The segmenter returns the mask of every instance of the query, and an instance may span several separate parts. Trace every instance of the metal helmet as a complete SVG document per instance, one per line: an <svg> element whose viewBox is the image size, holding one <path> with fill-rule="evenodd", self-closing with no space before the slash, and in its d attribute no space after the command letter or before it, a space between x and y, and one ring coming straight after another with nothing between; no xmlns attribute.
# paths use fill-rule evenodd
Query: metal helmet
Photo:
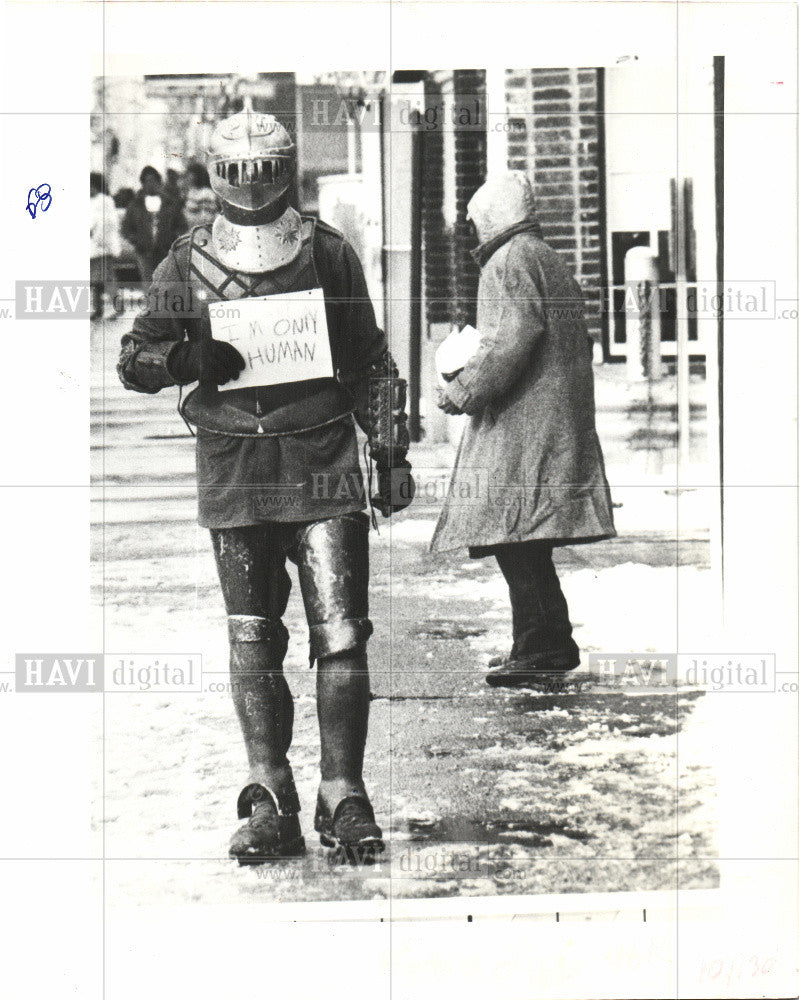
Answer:
<svg viewBox="0 0 799 1000"><path fill-rule="evenodd" d="M210 138L208 166L213 190L221 200L223 213L230 214L226 210L229 206L245 212L260 213L272 206L285 208L288 197L287 193L296 170L296 148L288 132L272 115L245 110L217 123Z"/></svg>

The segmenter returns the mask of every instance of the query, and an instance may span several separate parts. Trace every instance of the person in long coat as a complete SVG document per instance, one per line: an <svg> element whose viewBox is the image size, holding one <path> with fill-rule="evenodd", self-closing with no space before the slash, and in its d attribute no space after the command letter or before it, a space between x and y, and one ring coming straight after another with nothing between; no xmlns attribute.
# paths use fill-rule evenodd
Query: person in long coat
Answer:
<svg viewBox="0 0 799 1000"><path fill-rule="evenodd" d="M121 251L118 216L114 202L108 193L107 185L104 175L98 172L90 172L90 264L91 320L98 319L103 315L103 294L107 292L112 305L114 318L120 315L119 302L117 298L116 261Z"/></svg>
<svg viewBox="0 0 799 1000"><path fill-rule="evenodd" d="M140 175L141 188L128 206L122 224L122 235L134 246L141 282L146 286L152 282L154 269L167 255L174 241L183 230L180 202L170 195L168 190L163 187L161 175L154 167L148 165L143 168Z"/></svg>
<svg viewBox="0 0 799 1000"><path fill-rule="evenodd" d="M585 324L582 293L563 259L543 239L535 217L532 187L525 172L511 171L488 180L469 201L468 213L481 243L473 254L481 268L477 308L478 349L440 391L439 405L445 412L470 415L458 451L451 483L431 544L434 553L468 546L472 559L494 555L509 587L513 621L513 645L509 656L487 674L488 684L508 686L527 683L536 672L568 670L579 665L580 653L573 639L568 609L552 559L553 546L599 541L615 536L610 494L596 428L591 344Z"/></svg>

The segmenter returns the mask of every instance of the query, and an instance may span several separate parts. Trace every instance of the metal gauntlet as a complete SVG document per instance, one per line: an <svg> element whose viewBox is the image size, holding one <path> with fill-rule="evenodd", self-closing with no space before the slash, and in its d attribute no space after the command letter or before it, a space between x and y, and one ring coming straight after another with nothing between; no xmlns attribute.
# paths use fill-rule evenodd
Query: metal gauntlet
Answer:
<svg viewBox="0 0 799 1000"><path fill-rule="evenodd" d="M138 342L133 335L129 334L122 338L122 348L117 367L117 371L121 382L126 389L153 394L164 388L174 386L176 381L167 367L167 356L177 342L173 340L148 343Z"/></svg>
<svg viewBox="0 0 799 1000"><path fill-rule="evenodd" d="M410 445L406 411L407 383L400 377L395 362L388 351L380 361L367 369L365 381L365 391L362 395L361 405L357 406L359 421L367 435L369 449L372 459L380 466L391 468L404 461Z"/></svg>
<svg viewBox="0 0 799 1000"><path fill-rule="evenodd" d="M377 468L377 493L371 497L372 506L386 517L408 506L413 499L415 488L410 465L406 458L410 443L405 410L407 382L399 377L398 368L387 350L379 362L369 366L354 386L355 411L360 425L367 435L369 453ZM369 479L371 493L372 475L370 464Z"/></svg>

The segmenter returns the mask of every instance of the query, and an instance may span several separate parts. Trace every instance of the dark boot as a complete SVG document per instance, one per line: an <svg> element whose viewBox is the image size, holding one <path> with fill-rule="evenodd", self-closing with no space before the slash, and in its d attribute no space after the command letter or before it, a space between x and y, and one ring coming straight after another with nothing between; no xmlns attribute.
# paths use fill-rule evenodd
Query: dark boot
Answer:
<svg viewBox="0 0 799 1000"><path fill-rule="evenodd" d="M250 767L250 782L241 793L238 803L238 818L249 818L249 822L237 831L230 846L230 854L244 864L304 853L304 844L297 815L300 807L287 754L291 745L294 713L293 701L282 667L286 651L288 635L282 623L257 616L231 615L229 619L230 643L230 671L234 702L241 726Z"/></svg>
<svg viewBox="0 0 799 1000"><path fill-rule="evenodd" d="M573 639L569 638L563 648L538 654L506 659L487 673L486 682L493 687L521 687L535 684L541 681L543 675L566 672L580 666L580 654L579 649Z"/></svg>
<svg viewBox="0 0 799 1000"><path fill-rule="evenodd" d="M562 591L553 561L551 543L535 541L497 546L495 550L497 561L508 585L513 621L513 645L509 656L492 658L488 665L495 668L488 673L487 682L492 686L517 686L526 682L531 674L571 670L579 666L580 658L579 650L573 640L567 603Z"/></svg>
<svg viewBox="0 0 799 1000"><path fill-rule="evenodd" d="M377 825L362 777L364 752L367 735L370 698L366 653L350 651L317 660L317 707L320 730L321 754L321 780L314 824L323 845L341 851L346 860L357 863L368 863L384 850L381 828Z"/></svg>
<svg viewBox="0 0 799 1000"><path fill-rule="evenodd" d="M242 819L249 817L249 821L234 834L229 849L230 857L237 859L240 865L259 864L272 860L280 860L305 855L305 842L301 832L298 815L299 805L296 792L279 797L271 788L254 783L243 788L237 803L238 817Z"/></svg>
<svg viewBox="0 0 799 1000"><path fill-rule="evenodd" d="M385 848L381 829L376 822L373 808L365 794L348 795L340 800L332 813L320 791L317 803L314 825L320 836L320 841L323 846L331 848L341 856L343 860L355 864L372 864Z"/></svg>

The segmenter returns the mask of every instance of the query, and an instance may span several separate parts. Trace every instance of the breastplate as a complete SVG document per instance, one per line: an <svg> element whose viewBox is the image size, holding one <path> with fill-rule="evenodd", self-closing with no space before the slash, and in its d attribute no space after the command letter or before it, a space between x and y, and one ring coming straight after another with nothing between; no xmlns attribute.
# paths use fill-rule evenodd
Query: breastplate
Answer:
<svg viewBox="0 0 799 1000"><path fill-rule="evenodd" d="M198 327L195 335L210 338L212 334L208 310L209 305L217 301L282 294L319 287L319 280L312 254L314 223L313 219L302 219L299 237L301 242L298 254L288 263L274 270L255 274L233 270L222 263L214 252L214 243L207 229L199 228L192 233L188 261L188 278L193 294L201 305ZM224 397L224 403L259 417L284 404L295 402L319 392L320 384L331 380L315 380L272 386L226 390L222 393L213 385L200 385L198 394L203 403L212 406L220 402L220 397Z"/></svg>

